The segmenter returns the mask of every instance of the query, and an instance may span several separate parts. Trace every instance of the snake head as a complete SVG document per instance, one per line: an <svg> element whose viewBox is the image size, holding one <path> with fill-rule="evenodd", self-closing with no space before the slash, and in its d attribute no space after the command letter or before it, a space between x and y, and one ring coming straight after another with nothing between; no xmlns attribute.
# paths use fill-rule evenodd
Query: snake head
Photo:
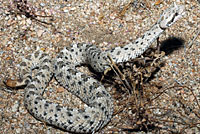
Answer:
<svg viewBox="0 0 200 134"><path fill-rule="evenodd" d="M159 26L160 24L160 28L165 29L171 26L172 25L179 19L183 16L185 12L184 11L184 6L182 5L176 5L176 3L174 3L171 7L165 10L162 14L159 20L158 21Z"/></svg>

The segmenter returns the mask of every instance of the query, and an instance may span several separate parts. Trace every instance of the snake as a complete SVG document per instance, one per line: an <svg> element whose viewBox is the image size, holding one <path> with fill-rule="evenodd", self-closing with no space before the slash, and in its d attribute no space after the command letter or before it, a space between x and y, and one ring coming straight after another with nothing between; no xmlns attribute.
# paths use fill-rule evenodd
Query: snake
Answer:
<svg viewBox="0 0 200 134"><path fill-rule="evenodd" d="M112 118L114 109L113 100L110 94L100 81L78 70L77 66L84 64L91 66L95 72L103 72L110 67L110 62L108 59L108 54L115 63L119 63L128 61L137 57L144 53L157 38L168 28L183 16L184 12L184 6L173 3L171 6L164 10L157 22L147 31L140 37L134 41L123 46L119 46L106 50L102 50L94 44L79 43L70 45L63 48L54 59L44 52L39 50L27 56L24 56L20 65L20 78L15 80L9 79L7 80L6 85L13 88L16 87L24 86L24 105L30 114L41 121L67 131L77 133L94 133L98 131L108 124ZM86 104L83 109L63 106L61 104L50 101L43 97L44 91L53 77L54 77L59 84ZM33 77L31 72L37 67L36 73Z"/></svg>

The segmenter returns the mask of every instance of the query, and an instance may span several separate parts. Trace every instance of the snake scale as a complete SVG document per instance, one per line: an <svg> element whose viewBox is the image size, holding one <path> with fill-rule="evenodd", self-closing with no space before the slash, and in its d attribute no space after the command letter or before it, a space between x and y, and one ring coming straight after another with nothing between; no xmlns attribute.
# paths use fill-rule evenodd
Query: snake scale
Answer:
<svg viewBox="0 0 200 134"><path fill-rule="evenodd" d="M69 47L64 48L57 56L54 60L46 54L40 51L37 51L25 57L20 65L21 70L20 74L21 78L18 80L13 80L9 79L7 82L7 86L14 87L25 85L24 104L28 111L36 118L42 121L70 132L83 133L93 133L104 127L112 118L113 110L113 104L111 96L106 90L104 86L98 81L77 70L75 66L83 64L88 64L97 72L102 72L109 68L108 53L115 63L124 62L135 58L140 55L163 33L165 29L169 27L177 21L184 13L184 6L178 5L174 3L163 12L156 24L153 25L152 28L145 32L143 36L132 42L124 46L116 47L112 49L103 51L94 45L81 43L73 44ZM58 82L58 83L82 100L86 104L84 109L65 107L53 102L49 101L43 97L44 90L53 76ZM34 68L38 68L35 77L30 73Z"/></svg>

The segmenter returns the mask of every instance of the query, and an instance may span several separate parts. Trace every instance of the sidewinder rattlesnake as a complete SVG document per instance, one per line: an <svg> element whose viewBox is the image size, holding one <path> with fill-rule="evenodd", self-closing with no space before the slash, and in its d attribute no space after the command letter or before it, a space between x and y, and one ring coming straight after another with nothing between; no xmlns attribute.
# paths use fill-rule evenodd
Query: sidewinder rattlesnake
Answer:
<svg viewBox="0 0 200 134"><path fill-rule="evenodd" d="M169 27L177 21L184 13L184 6L174 4L163 12L156 24L154 24L150 30L146 31L142 37L127 45L116 47L110 50L103 51L91 44L74 44L69 47L63 49L53 61L51 59L47 54L37 51L23 59L23 61L20 65L21 69L20 75L23 77L19 80L12 80L10 79L6 82L8 87L16 87L26 85L25 89L24 102L26 109L36 118L47 123L71 132L84 133L94 133L103 127L111 120L113 112L113 104L111 96L100 82L77 70L75 66L85 63L90 65L96 72L102 72L109 68L109 62L107 56L109 54L115 63L125 62L140 55L163 33L165 29ZM59 104L51 102L44 98L43 95L44 90L53 76L59 83L59 84L81 99L81 100L88 105L83 109L72 108L60 106ZM39 68L35 76L32 76L30 72L35 67Z"/></svg>

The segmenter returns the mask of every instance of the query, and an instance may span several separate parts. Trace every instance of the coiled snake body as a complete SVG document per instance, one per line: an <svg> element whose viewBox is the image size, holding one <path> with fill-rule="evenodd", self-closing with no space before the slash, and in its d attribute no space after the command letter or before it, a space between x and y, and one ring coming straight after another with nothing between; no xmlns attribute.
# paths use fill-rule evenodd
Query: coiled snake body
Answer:
<svg viewBox="0 0 200 134"><path fill-rule="evenodd" d="M11 80L7 81L7 86L14 87L26 85L25 89L24 102L27 109L35 118L71 132L88 133L96 132L107 124L111 120L113 112L113 104L111 96L106 90L102 84L93 78L77 70L75 66L85 63L90 65L96 72L102 72L108 68L109 68L109 62L107 57L108 53L115 63L124 62L130 59L132 59L142 54L152 43L162 33L182 16L184 12L184 7L179 5L173 4L172 6L164 11L157 23L140 38L133 42L122 47L116 47L110 50L102 51L94 45L88 44L74 44L69 47L63 49L53 61L51 59L47 54L38 51L24 58L21 64L21 81L17 80ZM82 101L88 105L83 109L72 108L60 106L59 104L51 102L43 98L43 92L52 77L55 77L59 84L64 87L82 100ZM30 70L34 67L39 67L38 71L35 76L31 76Z"/></svg>

